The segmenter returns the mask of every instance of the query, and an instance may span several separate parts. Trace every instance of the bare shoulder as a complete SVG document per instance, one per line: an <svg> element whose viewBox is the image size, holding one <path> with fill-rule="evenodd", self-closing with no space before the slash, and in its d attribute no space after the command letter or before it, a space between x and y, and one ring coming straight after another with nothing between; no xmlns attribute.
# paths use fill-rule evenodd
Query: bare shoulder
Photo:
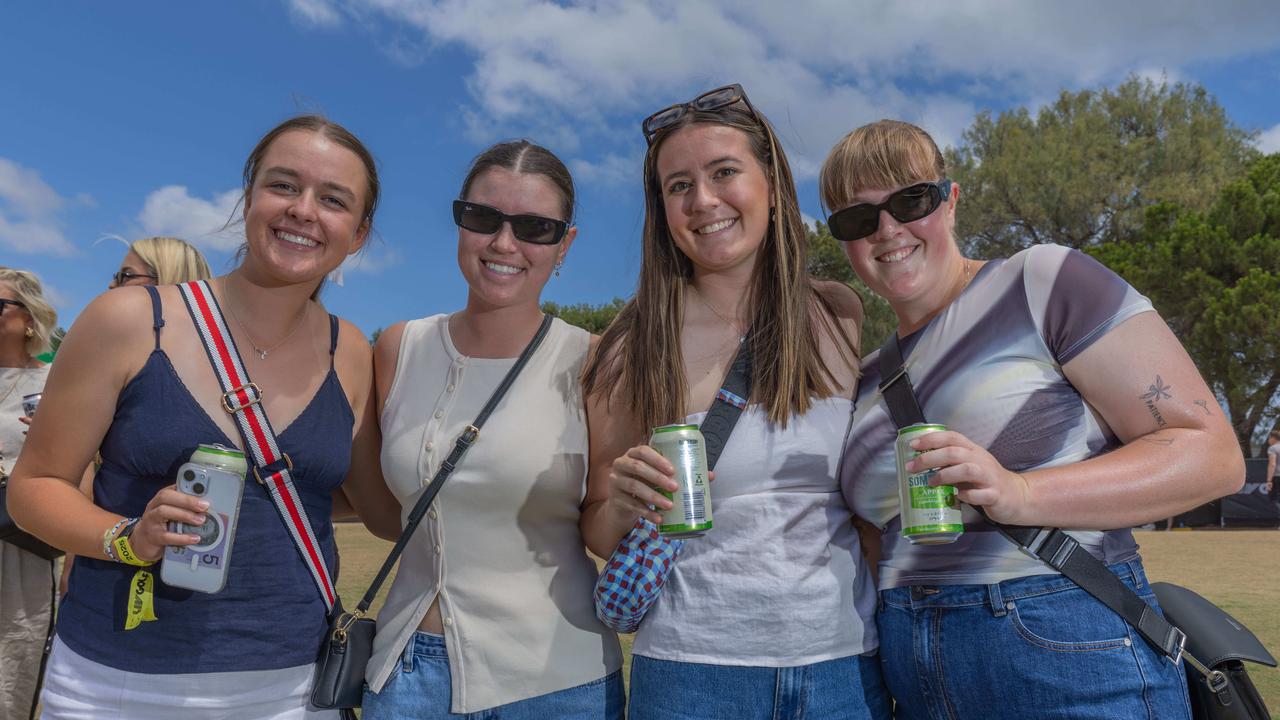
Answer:
<svg viewBox="0 0 1280 720"><path fill-rule="evenodd" d="M380 374L384 368L394 370L396 366L401 345L408 321L400 321L385 329L380 335L373 348L374 360Z"/></svg>
<svg viewBox="0 0 1280 720"><path fill-rule="evenodd" d="M373 369L372 350L369 342L361 330L349 321L339 318L338 323L339 329L334 361L345 386L352 382L365 387L371 382Z"/></svg>
<svg viewBox="0 0 1280 720"><path fill-rule="evenodd" d="M817 279L812 279L812 289L825 300L835 314L836 319L842 322L853 322L860 326L864 315L864 311L862 299L856 291L847 284L836 281Z"/></svg>
<svg viewBox="0 0 1280 720"><path fill-rule="evenodd" d="M77 372L90 370L97 377L103 377L103 373L113 378L117 387L122 387L142 366L154 347L154 324L151 300L146 290L140 287L129 287L110 290L100 295L80 312L59 349L57 368ZM174 288L173 295L176 300L178 294Z"/></svg>

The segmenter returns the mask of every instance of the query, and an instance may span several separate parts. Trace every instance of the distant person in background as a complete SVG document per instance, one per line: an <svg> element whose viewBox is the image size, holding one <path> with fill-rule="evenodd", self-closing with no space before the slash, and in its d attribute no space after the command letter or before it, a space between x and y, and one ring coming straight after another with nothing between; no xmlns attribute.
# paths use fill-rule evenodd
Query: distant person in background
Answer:
<svg viewBox="0 0 1280 720"><path fill-rule="evenodd" d="M120 267L112 276L109 288L143 285L170 285L195 280L204 280L212 276L209 266L200 251L190 244L178 238L161 236L142 238L130 244L128 252L122 260Z"/></svg>
<svg viewBox="0 0 1280 720"><path fill-rule="evenodd" d="M1277 486L1276 482L1277 470L1280 469L1280 430L1274 430L1268 435L1267 446L1267 456L1268 462L1267 471L1265 475L1267 484L1266 489L1267 493L1273 493Z"/></svg>
<svg viewBox="0 0 1280 720"><path fill-rule="evenodd" d="M24 720L31 716L39 689L42 653L52 628L54 592L54 563L9 543L0 542L0 720ZM57 321L56 313L44 298L39 280L30 272L0 266L0 477L7 477L13 470L26 440L22 397L42 392L49 370L36 356L49 350L51 337Z"/></svg>

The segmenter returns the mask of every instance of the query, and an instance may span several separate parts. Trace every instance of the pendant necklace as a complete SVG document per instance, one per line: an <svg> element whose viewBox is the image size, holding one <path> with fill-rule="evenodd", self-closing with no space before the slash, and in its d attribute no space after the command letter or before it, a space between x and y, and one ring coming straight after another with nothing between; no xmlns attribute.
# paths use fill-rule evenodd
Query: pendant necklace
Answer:
<svg viewBox="0 0 1280 720"><path fill-rule="evenodd" d="M745 341L746 336L739 323L735 322L719 312L704 299L695 287L692 287L693 292L700 302L717 317L727 324L738 336L738 343L740 344Z"/></svg>
<svg viewBox="0 0 1280 720"><path fill-rule="evenodd" d="M252 337L247 328L238 316L228 296L227 308L231 311L231 316L249 341L252 348L261 360L267 360L269 353L280 347L292 337L302 325L310 305L310 301L305 302L294 322L293 326L279 341L267 348L260 347ZM229 289L225 280L223 284L224 289Z"/></svg>

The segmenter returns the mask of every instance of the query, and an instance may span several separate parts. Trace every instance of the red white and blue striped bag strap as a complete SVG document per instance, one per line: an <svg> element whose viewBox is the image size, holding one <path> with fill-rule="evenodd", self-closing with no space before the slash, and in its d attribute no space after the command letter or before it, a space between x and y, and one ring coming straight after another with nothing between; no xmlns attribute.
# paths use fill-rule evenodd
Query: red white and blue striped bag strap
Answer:
<svg viewBox="0 0 1280 720"><path fill-rule="evenodd" d="M262 391L249 378L224 316L207 282L195 281L178 285L223 391L221 402L223 409L233 416L251 460L251 471L258 483L266 488L330 612L335 604L336 592L310 522L292 479L292 460L280 450L275 433L262 405Z"/></svg>

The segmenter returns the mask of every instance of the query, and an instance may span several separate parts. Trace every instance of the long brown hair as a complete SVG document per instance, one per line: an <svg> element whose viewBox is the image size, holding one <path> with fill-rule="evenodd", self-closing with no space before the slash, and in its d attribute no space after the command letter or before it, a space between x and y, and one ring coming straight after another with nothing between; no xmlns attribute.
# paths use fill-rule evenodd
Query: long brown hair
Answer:
<svg viewBox="0 0 1280 720"><path fill-rule="evenodd" d="M788 161L767 120L739 105L708 112L690 110L675 124L661 131L649 148L644 163L646 209L642 243L642 264L636 293L606 331L582 375L585 394L602 393L631 407L643 429L684 420L688 388L680 340L686 287L693 276L693 263L675 244L668 226L657 170L657 156L664 142L678 129L694 123L718 123L746 133L754 156L769 176L774 202L771 220L753 270L747 303L751 325L748 338L753 355L751 401L764 407L769 420L784 427L791 416L807 412L814 398L829 397L840 385L820 355L814 318L835 341L842 355L853 365L858 355L852 339L834 319L834 312L827 300L813 290L806 268L806 234Z"/></svg>

